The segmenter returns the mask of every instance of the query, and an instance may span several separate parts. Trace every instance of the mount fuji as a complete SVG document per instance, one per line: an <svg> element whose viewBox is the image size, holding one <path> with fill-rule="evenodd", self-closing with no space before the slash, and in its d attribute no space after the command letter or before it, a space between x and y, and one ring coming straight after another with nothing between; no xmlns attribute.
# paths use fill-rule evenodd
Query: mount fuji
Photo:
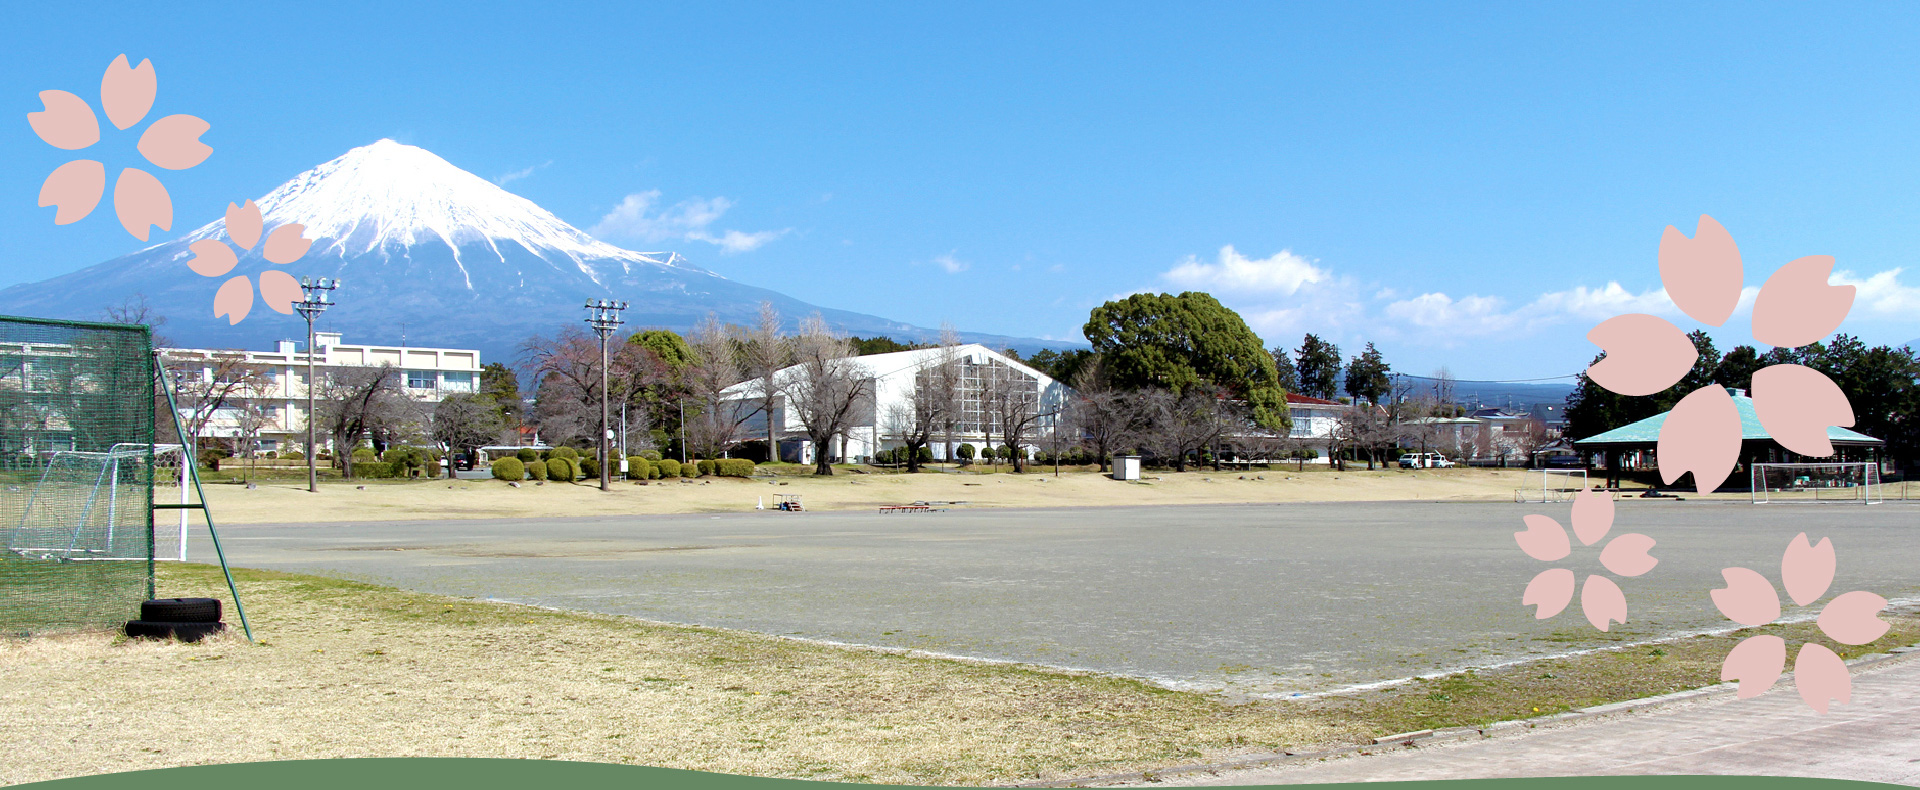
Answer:
<svg viewBox="0 0 1920 790"><path fill-rule="evenodd" d="M675 253L639 253L598 241L533 203L417 147L383 139L308 170L256 200L268 229L299 222L313 243L304 257L285 267L269 264L260 245L242 255L232 274L254 274L276 268L298 276L338 277L343 284L315 328L346 334L346 342L480 349L484 360L512 363L523 340L581 324L587 299L627 300L626 328L664 327L686 332L711 312L724 322L752 325L762 302L772 302L788 326L816 312L842 333L930 341L938 332L885 318L816 306L775 292L733 281L697 266ZM163 332L175 346L267 349L275 339L304 338L304 319L272 311L259 301L238 325L213 314L213 294L225 278L202 278L187 267L194 241L227 238L224 218L181 237L62 276L0 290L0 314L98 320L105 308L138 294L167 319ZM1029 351L1061 343L963 332L962 340Z"/></svg>

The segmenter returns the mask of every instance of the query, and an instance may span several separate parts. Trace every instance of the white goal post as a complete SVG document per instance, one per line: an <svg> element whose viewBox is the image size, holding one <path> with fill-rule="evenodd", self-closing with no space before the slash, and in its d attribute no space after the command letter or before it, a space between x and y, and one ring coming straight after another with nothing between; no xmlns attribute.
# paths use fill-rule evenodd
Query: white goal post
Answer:
<svg viewBox="0 0 1920 790"><path fill-rule="evenodd" d="M1536 502L1548 503L1572 501L1574 495L1588 486L1587 469L1540 469L1540 485L1536 488L1523 488L1515 490L1515 501L1519 503Z"/></svg>
<svg viewBox="0 0 1920 790"><path fill-rule="evenodd" d="M187 533L184 510L177 531L155 527L152 546L146 541L147 503L145 493L151 484L149 476L160 471L144 469L150 458L157 465L170 457L183 476L190 474L181 445L151 445L119 442L105 452L57 451L50 454L44 467L32 479L19 520L6 529L5 550L24 557L68 561L110 561L185 560Z"/></svg>
<svg viewBox="0 0 1920 790"><path fill-rule="evenodd" d="M1823 463L1758 463L1751 466L1751 502L1755 504L1786 502L1837 502L1875 504L1882 501L1882 489L1879 464L1867 462L1827 462Z"/></svg>

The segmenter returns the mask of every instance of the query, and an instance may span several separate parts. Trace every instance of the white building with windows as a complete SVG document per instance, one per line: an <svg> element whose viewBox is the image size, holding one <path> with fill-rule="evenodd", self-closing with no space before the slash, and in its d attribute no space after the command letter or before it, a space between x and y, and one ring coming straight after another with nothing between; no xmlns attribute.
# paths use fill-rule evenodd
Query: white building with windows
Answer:
<svg viewBox="0 0 1920 790"><path fill-rule="evenodd" d="M991 393L1013 393L1030 405L1037 417L1021 443L1029 454L1038 449L1040 440L1053 432L1058 412L1073 390L1032 367L976 343L947 349L931 348L853 357L865 381L866 402L858 407L851 425L827 449L829 457L854 462L870 460L875 453L904 445L888 415L909 405L916 389L938 386L934 373L950 352L956 368L954 397L960 411L953 422L952 439L955 447L965 442L980 449L991 435L993 446L1004 443L998 416ZM782 460L812 464L815 450L798 415L788 407L786 394L776 392L773 421ZM740 415L760 410L761 381L751 380L729 387L724 393ZM741 441L765 441L766 417L756 414L742 424ZM931 450L937 459L946 459L946 430L936 431ZM801 374L799 366L783 369L776 378L786 382Z"/></svg>
<svg viewBox="0 0 1920 790"><path fill-rule="evenodd" d="M1351 410L1352 406L1338 401L1302 395L1290 391L1286 396L1287 407L1292 424L1289 439L1329 439L1333 437L1341 422Z"/></svg>
<svg viewBox="0 0 1920 790"><path fill-rule="evenodd" d="M247 435L248 421L257 421L258 450L269 451L292 448L305 441L308 354L293 340L281 340L273 351L170 348L159 349L165 366L175 381L212 382L217 370L233 367L222 363L232 361L265 372L262 383L234 393L230 403L215 410L201 437L237 438ZM408 396L425 403L436 403L448 395L478 392L481 364L478 350L351 344L344 344L340 333L316 332L314 363L316 375L324 377L329 368L391 366L400 370L400 386Z"/></svg>

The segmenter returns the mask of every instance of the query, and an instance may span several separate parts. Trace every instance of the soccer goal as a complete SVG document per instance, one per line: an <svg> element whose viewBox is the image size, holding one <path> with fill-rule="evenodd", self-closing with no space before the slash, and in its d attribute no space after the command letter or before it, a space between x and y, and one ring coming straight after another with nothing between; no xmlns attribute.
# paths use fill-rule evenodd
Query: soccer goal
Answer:
<svg viewBox="0 0 1920 790"><path fill-rule="evenodd" d="M1537 470L1540 474L1539 486L1515 489L1515 501L1520 503L1535 502L1547 503L1572 501L1574 495L1588 486L1587 469L1543 469Z"/></svg>
<svg viewBox="0 0 1920 790"><path fill-rule="evenodd" d="M1879 464L1875 463L1849 462L1824 463L1759 463L1752 466L1751 501L1756 504L1780 502L1832 502L1873 504L1881 502L1882 495Z"/></svg>

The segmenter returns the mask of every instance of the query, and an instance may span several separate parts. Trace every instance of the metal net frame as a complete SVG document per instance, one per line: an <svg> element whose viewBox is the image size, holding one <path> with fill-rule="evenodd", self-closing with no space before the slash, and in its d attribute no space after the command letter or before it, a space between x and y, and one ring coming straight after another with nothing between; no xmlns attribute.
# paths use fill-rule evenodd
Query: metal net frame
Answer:
<svg viewBox="0 0 1920 790"><path fill-rule="evenodd" d="M1816 462L1812 463L1756 463L1751 466L1750 501L1755 504L1788 503L1844 503L1877 504L1882 501L1882 487L1879 464L1875 462Z"/></svg>
<svg viewBox="0 0 1920 790"><path fill-rule="evenodd" d="M23 634L79 628L115 626L138 616L140 602L153 596L153 494L156 379L150 328L138 325L90 323L0 316L0 534L6 542L0 553L0 633Z"/></svg>
<svg viewBox="0 0 1920 790"><path fill-rule="evenodd" d="M1543 503L1568 502L1573 500L1573 496L1586 488L1589 484L1587 470L1583 469L1540 469L1541 483L1539 488L1523 488L1515 490L1515 502L1520 503L1538 502Z"/></svg>

